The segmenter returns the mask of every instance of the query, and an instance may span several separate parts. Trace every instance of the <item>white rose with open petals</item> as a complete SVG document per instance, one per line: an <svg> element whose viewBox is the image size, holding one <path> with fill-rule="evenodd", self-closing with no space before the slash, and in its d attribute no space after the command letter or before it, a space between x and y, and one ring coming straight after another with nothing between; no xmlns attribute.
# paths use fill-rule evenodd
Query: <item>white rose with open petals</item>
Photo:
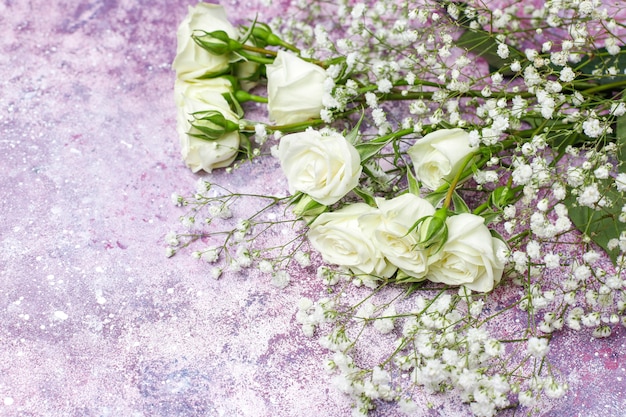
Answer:
<svg viewBox="0 0 626 417"><path fill-rule="evenodd" d="M342 135L332 132L324 134L311 129L302 132L286 135L281 138L278 150L278 154L282 169L286 176L290 193L294 194L299 191L309 195L312 199L323 205L329 205L333 204L343 197L357 185L362 169L358 152Z"/></svg>
<svg viewBox="0 0 626 417"><path fill-rule="evenodd" d="M500 251L506 250L505 242L493 237L485 225L482 217L467 213L452 216L447 219L448 235L447 241L439 251L431 255L429 259L429 272L427 277L430 281L443 283L458 286L462 285L474 291L481 292L487 292L492 290L495 284L499 282L502 276L504 264L498 255Z"/></svg>
<svg viewBox="0 0 626 417"><path fill-rule="evenodd" d="M318 65L305 61L290 52L279 51L274 63L266 66L268 95L269 119L280 125L302 122L312 118L318 118L323 107L322 101L324 93L324 83L327 77L326 71Z"/></svg>
<svg viewBox="0 0 626 417"><path fill-rule="evenodd" d="M220 74L228 68L230 58L229 54L219 55L211 53L199 46L191 37L194 31L212 32L217 31L225 31L231 39L237 39L237 31L228 20L224 8L215 4L200 3L194 7L189 6L188 14L178 27L177 36L177 54L173 62L172 67L176 72L178 78L184 80L196 79L209 74Z"/></svg>
<svg viewBox="0 0 626 417"><path fill-rule="evenodd" d="M231 84L222 79L215 79L200 80L191 83L178 80L175 85L176 102L178 107L177 126L181 148L181 153L186 164L194 173L203 170L210 173L214 169L229 166L235 159L239 151L240 137L238 131L226 133L218 139L212 140L205 140L188 135L193 118L192 114L198 112L216 111L221 113L226 119L232 122L238 122L238 116L231 111L229 105L221 93L228 91Z"/></svg>
<svg viewBox="0 0 626 417"><path fill-rule="evenodd" d="M409 148L407 152L412 161L417 179L430 190L434 190L451 181L458 172L464 159L474 151L470 146L470 141L469 134L463 130L458 129L443 129L430 133L418 140L414 145Z"/></svg>
<svg viewBox="0 0 626 417"><path fill-rule="evenodd" d="M418 229L409 232L409 230L421 217L432 216L435 211L434 207L427 201L411 193L407 193L389 200L379 198L375 199L379 209L376 213L363 216L360 221L365 228L375 228L374 245L378 248L388 261L414 280L423 280L427 272L428 256L427 252L416 248L419 241Z"/></svg>
<svg viewBox="0 0 626 417"><path fill-rule="evenodd" d="M325 262L349 268L356 274L365 274L369 277L363 277L364 282L371 283L371 277L389 277L395 272L396 268L386 262L380 251L373 243L373 230L360 224L359 220L361 216L376 212L375 208L363 203L357 203L345 206L337 211L321 213L311 225L307 235L312 246L320 252Z"/></svg>

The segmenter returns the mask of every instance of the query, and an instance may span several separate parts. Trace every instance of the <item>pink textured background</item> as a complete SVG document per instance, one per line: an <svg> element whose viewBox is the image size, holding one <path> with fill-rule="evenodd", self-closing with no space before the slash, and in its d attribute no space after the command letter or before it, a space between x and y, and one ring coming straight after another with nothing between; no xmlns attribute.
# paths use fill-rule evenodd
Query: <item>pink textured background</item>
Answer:
<svg viewBox="0 0 626 417"><path fill-rule="evenodd" d="M0 416L349 416L349 401L331 386L321 364L325 353L315 340L302 337L294 317L296 301L304 294L315 294L319 287L312 273L295 278L285 291L272 287L266 277L249 272L213 281L208 266L187 256L165 259L163 237L175 225L181 212L170 203L171 192L193 190L196 178L180 161L174 122L175 110L172 94L174 75L170 68L175 49L175 31L192 1L96 0L52 1L3 0L0 9ZM626 407L626 332L621 327L609 340L591 341L589 333L563 333L556 337L551 356L570 377L571 390L564 399L546 402L544 416L622 416ZM250 187L276 187L276 162L269 159L253 165L249 176L216 175L234 187L253 177ZM265 16L283 10L278 1L271 9L242 2L224 3L231 16ZM463 415L464 408L439 398L418 397L419 401L433 400L436 408L417 415ZM373 416L399 416L393 406L383 406Z"/></svg>

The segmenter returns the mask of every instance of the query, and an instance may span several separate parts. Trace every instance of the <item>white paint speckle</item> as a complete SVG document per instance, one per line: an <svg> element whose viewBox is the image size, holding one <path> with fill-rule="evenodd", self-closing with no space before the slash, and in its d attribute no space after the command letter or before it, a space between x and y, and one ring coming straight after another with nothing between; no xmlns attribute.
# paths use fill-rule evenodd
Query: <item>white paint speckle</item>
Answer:
<svg viewBox="0 0 626 417"><path fill-rule="evenodd" d="M11 397L5 397L4 400L4 404L7 406L9 406L13 404L14 403L14 399Z"/></svg>
<svg viewBox="0 0 626 417"><path fill-rule="evenodd" d="M58 310L54 312L54 317L61 320L66 320L69 316L64 312L60 310Z"/></svg>
<svg viewBox="0 0 626 417"><path fill-rule="evenodd" d="M172 288L168 288L167 291L168 294L172 294L174 293L174 289Z"/></svg>

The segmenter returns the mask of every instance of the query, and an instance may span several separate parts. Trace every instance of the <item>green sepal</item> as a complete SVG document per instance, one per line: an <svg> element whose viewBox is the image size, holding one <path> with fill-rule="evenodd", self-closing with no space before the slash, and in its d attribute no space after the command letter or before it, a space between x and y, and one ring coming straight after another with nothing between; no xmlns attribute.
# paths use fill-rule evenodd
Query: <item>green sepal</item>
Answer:
<svg viewBox="0 0 626 417"><path fill-rule="evenodd" d="M283 42L280 38L273 33L271 29L267 24L263 23L259 23L255 21L252 27L252 33L256 40L257 39L263 40L266 45L275 46L282 46Z"/></svg>
<svg viewBox="0 0 626 417"><path fill-rule="evenodd" d="M396 276L401 275L399 279L397 277L396 280L399 284L404 282L408 284L409 284L408 287L405 292L405 297L408 297L418 290L422 287L423 287L426 282L426 281L425 277L423 280L419 281L404 281L402 280L402 276L409 276L404 273L405 272L399 271L398 272ZM413 278L415 277L410 277Z"/></svg>
<svg viewBox="0 0 626 417"><path fill-rule="evenodd" d="M224 70L212 72L207 72L202 75L202 76L198 77L198 79L211 79L225 76L229 75L231 70L229 66L227 66Z"/></svg>
<svg viewBox="0 0 626 417"><path fill-rule="evenodd" d="M246 43L253 34L253 30L257 24L258 13L252 22L252 25L249 27L241 26L241 28L246 30L246 32L240 37L240 41L242 44ZM258 45L257 43L257 47L258 46L264 47L266 45Z"/></svg>
<svg viewBox="0 0 626 417"><path fill-rule="evenodd" d="M316 217L320 214L326 211L328 207L314 200L313 198L306 194L299 191L294 197L292 201L292 209L293 213L300 217L304 218L309 217Z"/></svg>
<svg viewBox="0 0 626 417"><path fill-rule="evenodd" d="M360 137L359 133L360 126L364 118L364 113L362 110L361 115L361 116L359 120L350 132L345 135L345 139L351 144L355 146L359 143Z"/></svg>
<svg viewBox="0 0 626 417"><path fill-rule="evenodd" d="M415 284L419 284L423 283L426 279L426 277L419 278L409 275L403 271L399 269L396 273L396 274L394 278L395 282L400 283ZM417 285L413 291L421 287L421 285ZM413 285L410 286L413 287Z"/></svg>
<svg viewBox="0 0 626 417"><path fill-rule="evenodd" d="M222 95L234 110L237 115L239 118L243 117L245 113L240 103L236 98L233 92L229 91L230 92L224 93Z"/></svg>
<svg viewBox="0 0 626 417"><path fill-rule="evenodd" d="M190 121L191 127L188 133L191 136L208 141L220 139L225 134L239 130L239 125L225 118L221 112L217 111L204 111L193 113L192 115L194 119Z"/></svg>
<svg viewBox="0 0 626 417"><path fill-rule="evenodd" d="M203 35L192 34L192 39L201 47L210 53L217 55L224 55L234 51L240 50L242 46L239 42L230 38L227 32L220 30L211 32L200 31L196 31L204 33Z"/></svg>
<svg viewBox="0 0 626 417"><path fill-rule="evenodd" d="M407 233L407 235L414 230L419 230L417 232L419 240L416 246L419 250L429 249L436 245L435 253L441 249L447 240L448 236L448 229L447 225L448 209L444 207L436 210L432 216L426 216L419 219L414 223Z"/></svg>

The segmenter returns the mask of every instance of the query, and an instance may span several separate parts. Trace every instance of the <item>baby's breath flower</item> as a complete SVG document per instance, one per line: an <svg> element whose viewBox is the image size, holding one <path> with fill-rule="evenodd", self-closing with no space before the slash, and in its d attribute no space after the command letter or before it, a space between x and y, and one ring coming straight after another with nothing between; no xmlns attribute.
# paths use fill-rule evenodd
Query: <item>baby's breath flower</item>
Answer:
<svg viewBox="0 0 626 417"><path fill-rule="evenodd" d="M538 358L542 358L548 353L549 349L548 339L543 338L532 337L528 339L527 350L530 355Z"/></svg>
<svg viewBox="0 0 626 417"><path fill-rule="evenodd" d="M291 278L289 274L285 271L283 270L279 270L274 273L272 277L272 285L282 289L288 286L290 282Z"/></svg>
<svg viewBox="0 0 626 417"><path fill-rule="evenodd" d="M257 143L260 145L264 144L268 138L265 124L259 123L258 123L254 125L255 131L255 135Z"/></svg>
<svg viewBox="0 0 626 417"><path fill-rule="evenodd" d="M175 231L171 231L167 233L165 237L165 242L170 246L176 246L180 243L178 237L178 236Z"/></svg>
<svg viewBox="0 0 626 417"><path fill-rule="evenodd" d="M397 313L396 312L395 305L391 304L387 309L383 311L381 317L374 320L373 325L376 330L382 334L386 334L390 332L394 329L394 323L395 317Z"/></svg>
<svg viewBox="0 0 626 417"><path fill-rule="evenodd" d="M175 192L171 194L171 199L172 203L176 206L182 206L184 202L184 198L180 195L177 193Z"/></svg>
<svg viewBox="0 0 626 417"><path fill-rule="evenodd" d="M222 268L215 267L211 269L210 273L212 278L216 280L219 279L222 274L223 271Z"/></svg>

